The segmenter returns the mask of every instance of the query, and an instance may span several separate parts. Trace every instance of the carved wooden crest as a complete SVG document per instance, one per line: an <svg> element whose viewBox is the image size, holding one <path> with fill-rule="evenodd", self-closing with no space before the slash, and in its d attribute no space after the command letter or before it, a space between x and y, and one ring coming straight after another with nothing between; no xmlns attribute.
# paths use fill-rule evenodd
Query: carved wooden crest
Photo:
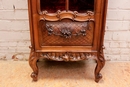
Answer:
<svg viewBox="0 0 130 87"><path fill-rule="evenodd" d="M62 11L58 10L57 13L48 13L47 11L43 11L40 15L41 15L40 18L40 20L53 21L58 21L63 19L67 19L65 18L70 19L74 21L90 21L88 20L93 21L94 21L94 12L90 11L85 12L87 13L81 13L83 14L76 12L78 11Z"/></svg>

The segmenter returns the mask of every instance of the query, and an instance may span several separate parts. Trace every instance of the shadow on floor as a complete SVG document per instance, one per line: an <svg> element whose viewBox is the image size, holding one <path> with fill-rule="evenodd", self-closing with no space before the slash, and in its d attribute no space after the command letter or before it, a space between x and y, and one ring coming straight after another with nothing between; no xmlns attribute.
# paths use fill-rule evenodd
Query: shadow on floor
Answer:
<svg viewBox="0 0 130 87"><path fill-rule="evenodd" d="M51 61L44 61L38 62L39 72L38 79L44 79L48 78L59 79L78 79L76 80L80 79L84 79L85 78L90 79L94 79L94 71L96 63L95 64L91 62L89 61L91 60L84 60L86 61L71 62L65 62L61 61L63 62Z"/></svg>

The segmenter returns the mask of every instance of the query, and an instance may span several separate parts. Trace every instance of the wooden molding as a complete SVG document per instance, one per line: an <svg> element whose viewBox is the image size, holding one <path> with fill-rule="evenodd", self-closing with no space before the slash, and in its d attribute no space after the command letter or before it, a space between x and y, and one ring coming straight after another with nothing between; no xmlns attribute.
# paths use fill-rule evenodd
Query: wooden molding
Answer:
<svg viewBox="0 0 130 87"><path fill-rule="evenodd" d="M62 11L58 10L57 13L48 13L47 11L43 11L41 15L40 13L40 20L49 21L59 21L65 19L70 19L74 21L81 21L79 22L88 21L94 21L94 12L90 11L88 11L85 13L79 13L76 11Z"/></svg>

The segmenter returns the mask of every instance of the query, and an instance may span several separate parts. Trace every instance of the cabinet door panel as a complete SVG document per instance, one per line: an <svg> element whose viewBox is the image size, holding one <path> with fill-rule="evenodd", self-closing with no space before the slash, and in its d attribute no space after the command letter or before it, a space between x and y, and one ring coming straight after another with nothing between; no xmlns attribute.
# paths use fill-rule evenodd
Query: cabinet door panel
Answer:
<svg viewBox="0 0 130 87"><path fill-rule="evenodd" d="M94 26L94 22L89 22L91 23L87 22L47 22L41 21L40 24L41 27L39 32L40 34L39 33L40 37L40 42L41 46L92 46L93 42Z"/></svg>

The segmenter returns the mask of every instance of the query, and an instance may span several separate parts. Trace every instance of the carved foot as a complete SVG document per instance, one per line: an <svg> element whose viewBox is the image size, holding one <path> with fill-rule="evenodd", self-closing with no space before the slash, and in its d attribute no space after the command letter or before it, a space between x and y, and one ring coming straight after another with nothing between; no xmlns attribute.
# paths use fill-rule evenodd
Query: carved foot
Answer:
<svg viewBox="0 0 130 87"><path fill-rule="evenodd" d="M38 75L34 72L32 72L31 76L33 79L33 81L37 81L37 79Z"/></svg>
<svg viewBox="0 0 130 87"><path fill-rule="evenodd" d="M33 81L37 81L38 73L37 60L38 59L32 58L34 59L29 62L31 67L33 70L32 75L31 73L31 77L33 78Z"/></svg>
<svg viewBox="0 0 130 87"><path fill-rule="evenodd" d="M95 76L95 82L97 82L97 84L102 77L102 74L100 73L96 75Z"/></svg>
<svg viewBox="0 0 130 87"><path fill-rule="evenodd" d="M31 51L29 61L30 67L31 67L33 71L31 75L31 76L33 79L33 81L37 81L38 74L38 70L37 61L38 60L37 53L36 53L33 51Z"/></svg>
<svg viewBox="0 0 130 87"><path fill-rule="evenodd" d="M102 77L102 75L100 73L101 69L104 67L105 63L104 55L101 53L100 53L96 61L97 63L95 70L95 82L99 82L99 81Z"/></svg>

